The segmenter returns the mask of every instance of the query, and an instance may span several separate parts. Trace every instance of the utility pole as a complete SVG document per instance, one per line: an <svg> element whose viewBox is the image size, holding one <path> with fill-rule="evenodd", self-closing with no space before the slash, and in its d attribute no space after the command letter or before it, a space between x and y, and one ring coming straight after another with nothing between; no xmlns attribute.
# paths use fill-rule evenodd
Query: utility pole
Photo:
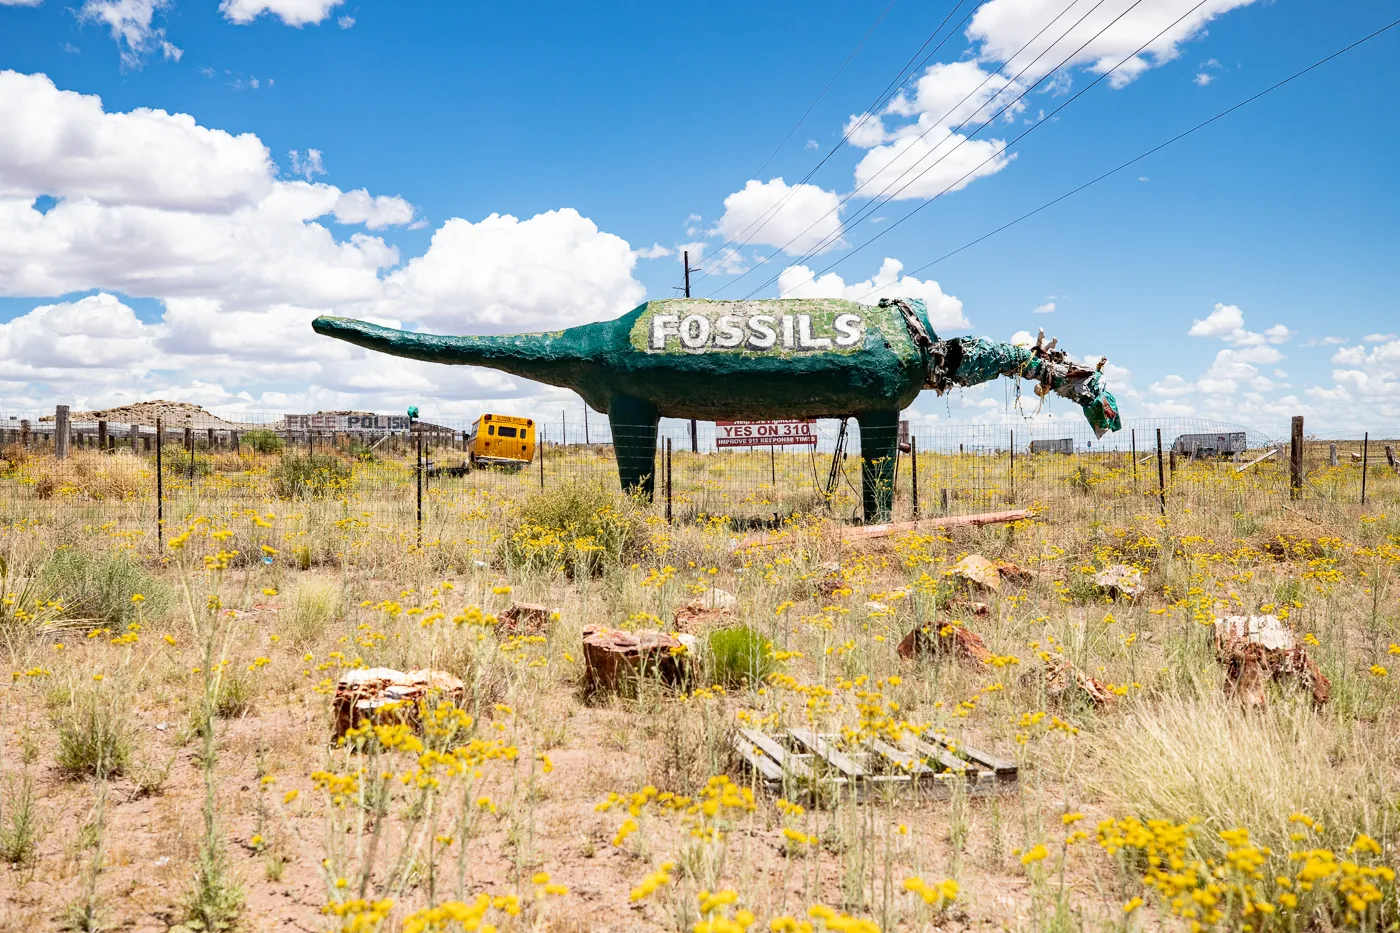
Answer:
<svg viewBox="0 0 1400 933"><path fill-rule="evenodd" d="M688 261L688 250L684 250L683 255L684 279L684 298L691 298L690 283L690 274L691 268ZM695 419L690 419L690 433L692 449L693 453L698 452L697 423Z"/></svg>

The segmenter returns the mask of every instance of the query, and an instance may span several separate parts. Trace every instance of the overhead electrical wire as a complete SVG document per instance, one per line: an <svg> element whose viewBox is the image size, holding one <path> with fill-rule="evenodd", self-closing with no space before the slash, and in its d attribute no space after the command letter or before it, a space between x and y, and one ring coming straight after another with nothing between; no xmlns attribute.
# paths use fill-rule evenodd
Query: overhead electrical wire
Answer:
<svg viewBox="0 0 1400 933"><path fill-rule="evenodd" d="M1033 124L1002 147L884 229L814 274L813 279L831 270L838 264L855 255L899 226L940 197L953 190L970 178L985 165L1007 152L1010 148L1040 127L1050 123L1054 117L1143 51L1174 27L1205 4L1208 0L1202 0L1117 63L1114 67L1101 73L1044 117ZM750 292L749 296L777 281L776 274ZM1071 59L1098 36L1089 40L1064 61ZM932 168L932 164L903 187L907 187ZM897 191L882 203L882 205L895 197ZM800 262L817 254L813 253L806 257L795 261Z"/></svg>
<svg viewBox="0 0 1400 933"><path fill-rule="evenodd" d="M1286 77L1132 158L1102 173L1057 197L912 270L907 274L916 275L1057 204L1139 162L1256 101L1263 97L1400 25L1400 18L1383 26L1369 34ZM859 302L871 297L880 290L876 289L860 297Z"/></svg>
<svg viewBox="0 0 1400 933"><path fill-rule="evenodd" d="M767 223L791 198L799 186L808 182L823 165L838 151L844 143L868 121L872 114L881 110L906 78L906 72L911 76L926 64L951 37L959 31L976 10L980 0L974 0L961 21L940 40L938 44L910 72L910 67L948 21L967 0L957 0L939 24L929 35L922 44L894 76L871 105L865 109L860 118L848 126L843 135L826 153L779 201L725 242L714 252L721 256L728 247L745 245L753 238L743 239L750 230L756 235ZM711 273L711 269L706 269L692 279L692 286ZM757 177L781 148L781 144L753 177ZM789 133L788 139L796 129L796 125ZM813 108L809 107L808 113Z"/></svg>
<svg viewBox="0 0 1400 933"><path fill-rule="evenodd" d="M875 174L875 177L870 178L854 187L854 191L849 192L840 199L832 209L823 212L821 216L814 220L805 227L784 244L777 248L777 252L782 252L807 234L818 224L835 214L840 214L841 207L846 206L846 203L860 193L866 186L880 176ZM1085 14L1072 24L1070 28L1066 29L1057 39L1044 49L1024 67L1019 72L1015 77L1009 78L1006 84L1002 85L1002 88L998 88L997 93L986 102L988 104L1001 94L1001 90L1008 87L1012 87L1019 78L1032 66L1041 59L1051 49L1059 43L1082 22L1083 22L1096 10L1105 3L1105 0L1098 0ZM962 99L949 107L945 113L936 120L930 120L930 125L913 140L915 144L933 131L944 125L944 120L948 119L954 113L958 112L958 108L974 97L993 77L997 77L997 71L988 71L987 76L982 79L981 83L965 94ZM1022 44L1021 48L1017 49L1008 56L1007 62L1011 63L1023 52L1030 47L1030 43L1033 43L1043 35L1045 31L1058 22L1063 15L1079 4L1079 0L1070 0L1070 4L1066 6L1049 21L1044 24L1035 35L1033 35ZM1032 87L1028 88L1010 102L999 111L993 114L993 116L971 133L967 134L967 139L974 136L990 123L1007 110L1010 106L1015 105L1017 101L1036 86L1032 84ZM931 153L926 153L918 159L915 164L905 170L896 178L878 192L875 193L875 198L877 198L887 191L901 179L925 160ZM829 234L822 238L822 241L805 254L804 259L813 257L834 242L832 235ZM721 285L719 289L726 289L730 286L734 286L734 284L739 282L760 266L764 265L764 262L760 262L741 273L737 276ZM982 108L978 107L968 116L955 126L948 130L949 136L966 126L970 119ZM836 237L840 237L840 234L849 227L843 227L836 231ZM1134 0L1133 6L1127 8L1130 10L1143 0ZM1120 19L1128 10L1124 10L1123 13L1119 14ZM712 297L719 292L715 290L710 296ZM788 199L784 197L784 202L780 202L779 206ZM1099 35L1102 35L1102 29L1100 29ZM952 146L953 150L959 146ZM1051 70L1050 73L1053 74L1055 70ZM846 138L850 137L850 133L848 133ZM938 161L943 161L940 156ZM938 165L937 161L935 161L934 165ZM858 220L853 223L861 223ZM966 140L959 141L959 144ZM1112 21L1109 26L1112 27ZM948 150L950 154L952 150ZM1105 26L1105 29L1110 28Z"/></svg>
<svg viewBox="0 0 1400 933"><path fill-rule="evenodd" d="M869 28L860 41L833 75L781 141L756 172L755 177L760 175L782 149L854 58L864 46L875 30L883 21L898 0L890 0L874 24Z"/></svg>

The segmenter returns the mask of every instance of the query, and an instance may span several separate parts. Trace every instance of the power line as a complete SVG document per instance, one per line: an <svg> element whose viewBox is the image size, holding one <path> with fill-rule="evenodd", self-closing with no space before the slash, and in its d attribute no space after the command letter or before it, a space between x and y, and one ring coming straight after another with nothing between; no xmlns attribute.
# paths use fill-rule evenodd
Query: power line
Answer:
<svg viewBox="0 0 1400 933"><path fill-rule="evenodd" d="M1021 215L911 271L906 274L915 275L1051 207L1168 147L1320 67L1400 25L1399 18L1343 48L1286 77L1228 108L1101 174ZM878 289L861 296L861 301L877 293Z"/></svg>
<svg viewBox="0 0 1400 933"><path fill-rule="evenodd" d="M870 203L857 212L857 217L836 231L823 237L817 245L805 251L794 263L808 261L833 244L836 239L891 200L1019 102L1046 78L1057 71L1137 6L1142 0L1135 1L1057 65L1023 90L941 155L935 161L884 201L876 200L927 159L936 149L926 153L878 192ZM994 101L1004 88L1013 86L1030 69L1090 16L1106 0L1099 0L1094 5L1011 78L987 103ZM827 211L781 247L777 251L783 252L820 222L835 213L869 183L879 177L879 172L844 197L832 211ZM983 87L996 73L989 73L980 84L924 130L913 142L920 141L937 128ZM1072 1L1007 59L1009 64L1080 1ZM976 115L977 110L948 130L949 138L965 127ZM760 263L724 285L733 285L764 263ZM774 280L770 279L753 291L761 290Z"/></svg>
<svg viewBox="0 0 1400 933"><path fill-rule="evenodd" d="M1031 125L1023 132L958 178L881 231L815 274L814 278L826 273L845 260L855 255L899 226L937 199L962 184L989 162L1005 153L1008 149L1042 126L1102 81L1138 55L1188 16L1204 5L1207 0L1203 0L1192 7L1133 52L1123 58L1112 68L1098 75L1084 87L1072 95L1042 119ZM767 287L779 277L775 275L754 291ZM930 167L903 187L907 187L933 167ZM1076 55L1091 42L1092 38L1066 60ZM892 194L883 204L894 198Z"/></svg>
<svg viewBox="0 0 1400 933"><path fill-rule="evenodd" d="M716 251L717 256L732 246L740 247L747 244L751 238L743 239L752 229L755 236L767 223L791 198L799 186L808 182L815 174L874 113L882 109L903 81L905 74L916 72L926 64L951 37L959 31L976 10L979 0L975 0L962 19L923 59L910 73L910 67L948 21L967 0L958 0L939 24L889 82L874 102L863 111L862 116L845 130L842 137L827 152L789 191L783 198L719 247ZM695 281L697 282L711 274L709 270L701 270ZM761 169L753 177L762 173Z"/></svg>
<svg viewBox="0 0 1400 933"><path fill-rule="evenodd" d="M881 23L898 0L890 0L874 24L870 27L857 45L793 126L753 176L759 176L801 125L850 63L876 29Z"/></svg>

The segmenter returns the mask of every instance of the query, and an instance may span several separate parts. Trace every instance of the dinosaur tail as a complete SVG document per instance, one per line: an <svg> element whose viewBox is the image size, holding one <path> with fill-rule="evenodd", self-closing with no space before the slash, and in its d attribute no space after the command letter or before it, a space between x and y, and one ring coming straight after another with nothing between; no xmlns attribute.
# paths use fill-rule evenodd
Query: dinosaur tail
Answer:
<svg viewBox="0 0 1400 933"><path fill-rule="evenodd" d="M379 352L421 361L486 367L555 385L567 386L574 356L569 350L569 341L561 340L565 332L490 336L445 336L416 333L341 317L321 316L313 321L314 332Z"/></svg>

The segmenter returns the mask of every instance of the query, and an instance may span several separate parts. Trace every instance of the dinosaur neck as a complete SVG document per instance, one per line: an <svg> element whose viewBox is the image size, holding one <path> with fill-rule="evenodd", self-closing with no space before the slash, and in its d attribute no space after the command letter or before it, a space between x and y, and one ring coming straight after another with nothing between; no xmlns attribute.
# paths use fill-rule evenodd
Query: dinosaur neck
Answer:
<svg viewBox="0 0 1400 933"><path fill-rule="evenodd" d="M369 349L406 358L439 363L481 366L561 387L574 388L594 349L611 334L612 322L584 325L558 332L485 336L442 336L404 331L346 318L320 316L313 323L314 331Z"/></svg>

